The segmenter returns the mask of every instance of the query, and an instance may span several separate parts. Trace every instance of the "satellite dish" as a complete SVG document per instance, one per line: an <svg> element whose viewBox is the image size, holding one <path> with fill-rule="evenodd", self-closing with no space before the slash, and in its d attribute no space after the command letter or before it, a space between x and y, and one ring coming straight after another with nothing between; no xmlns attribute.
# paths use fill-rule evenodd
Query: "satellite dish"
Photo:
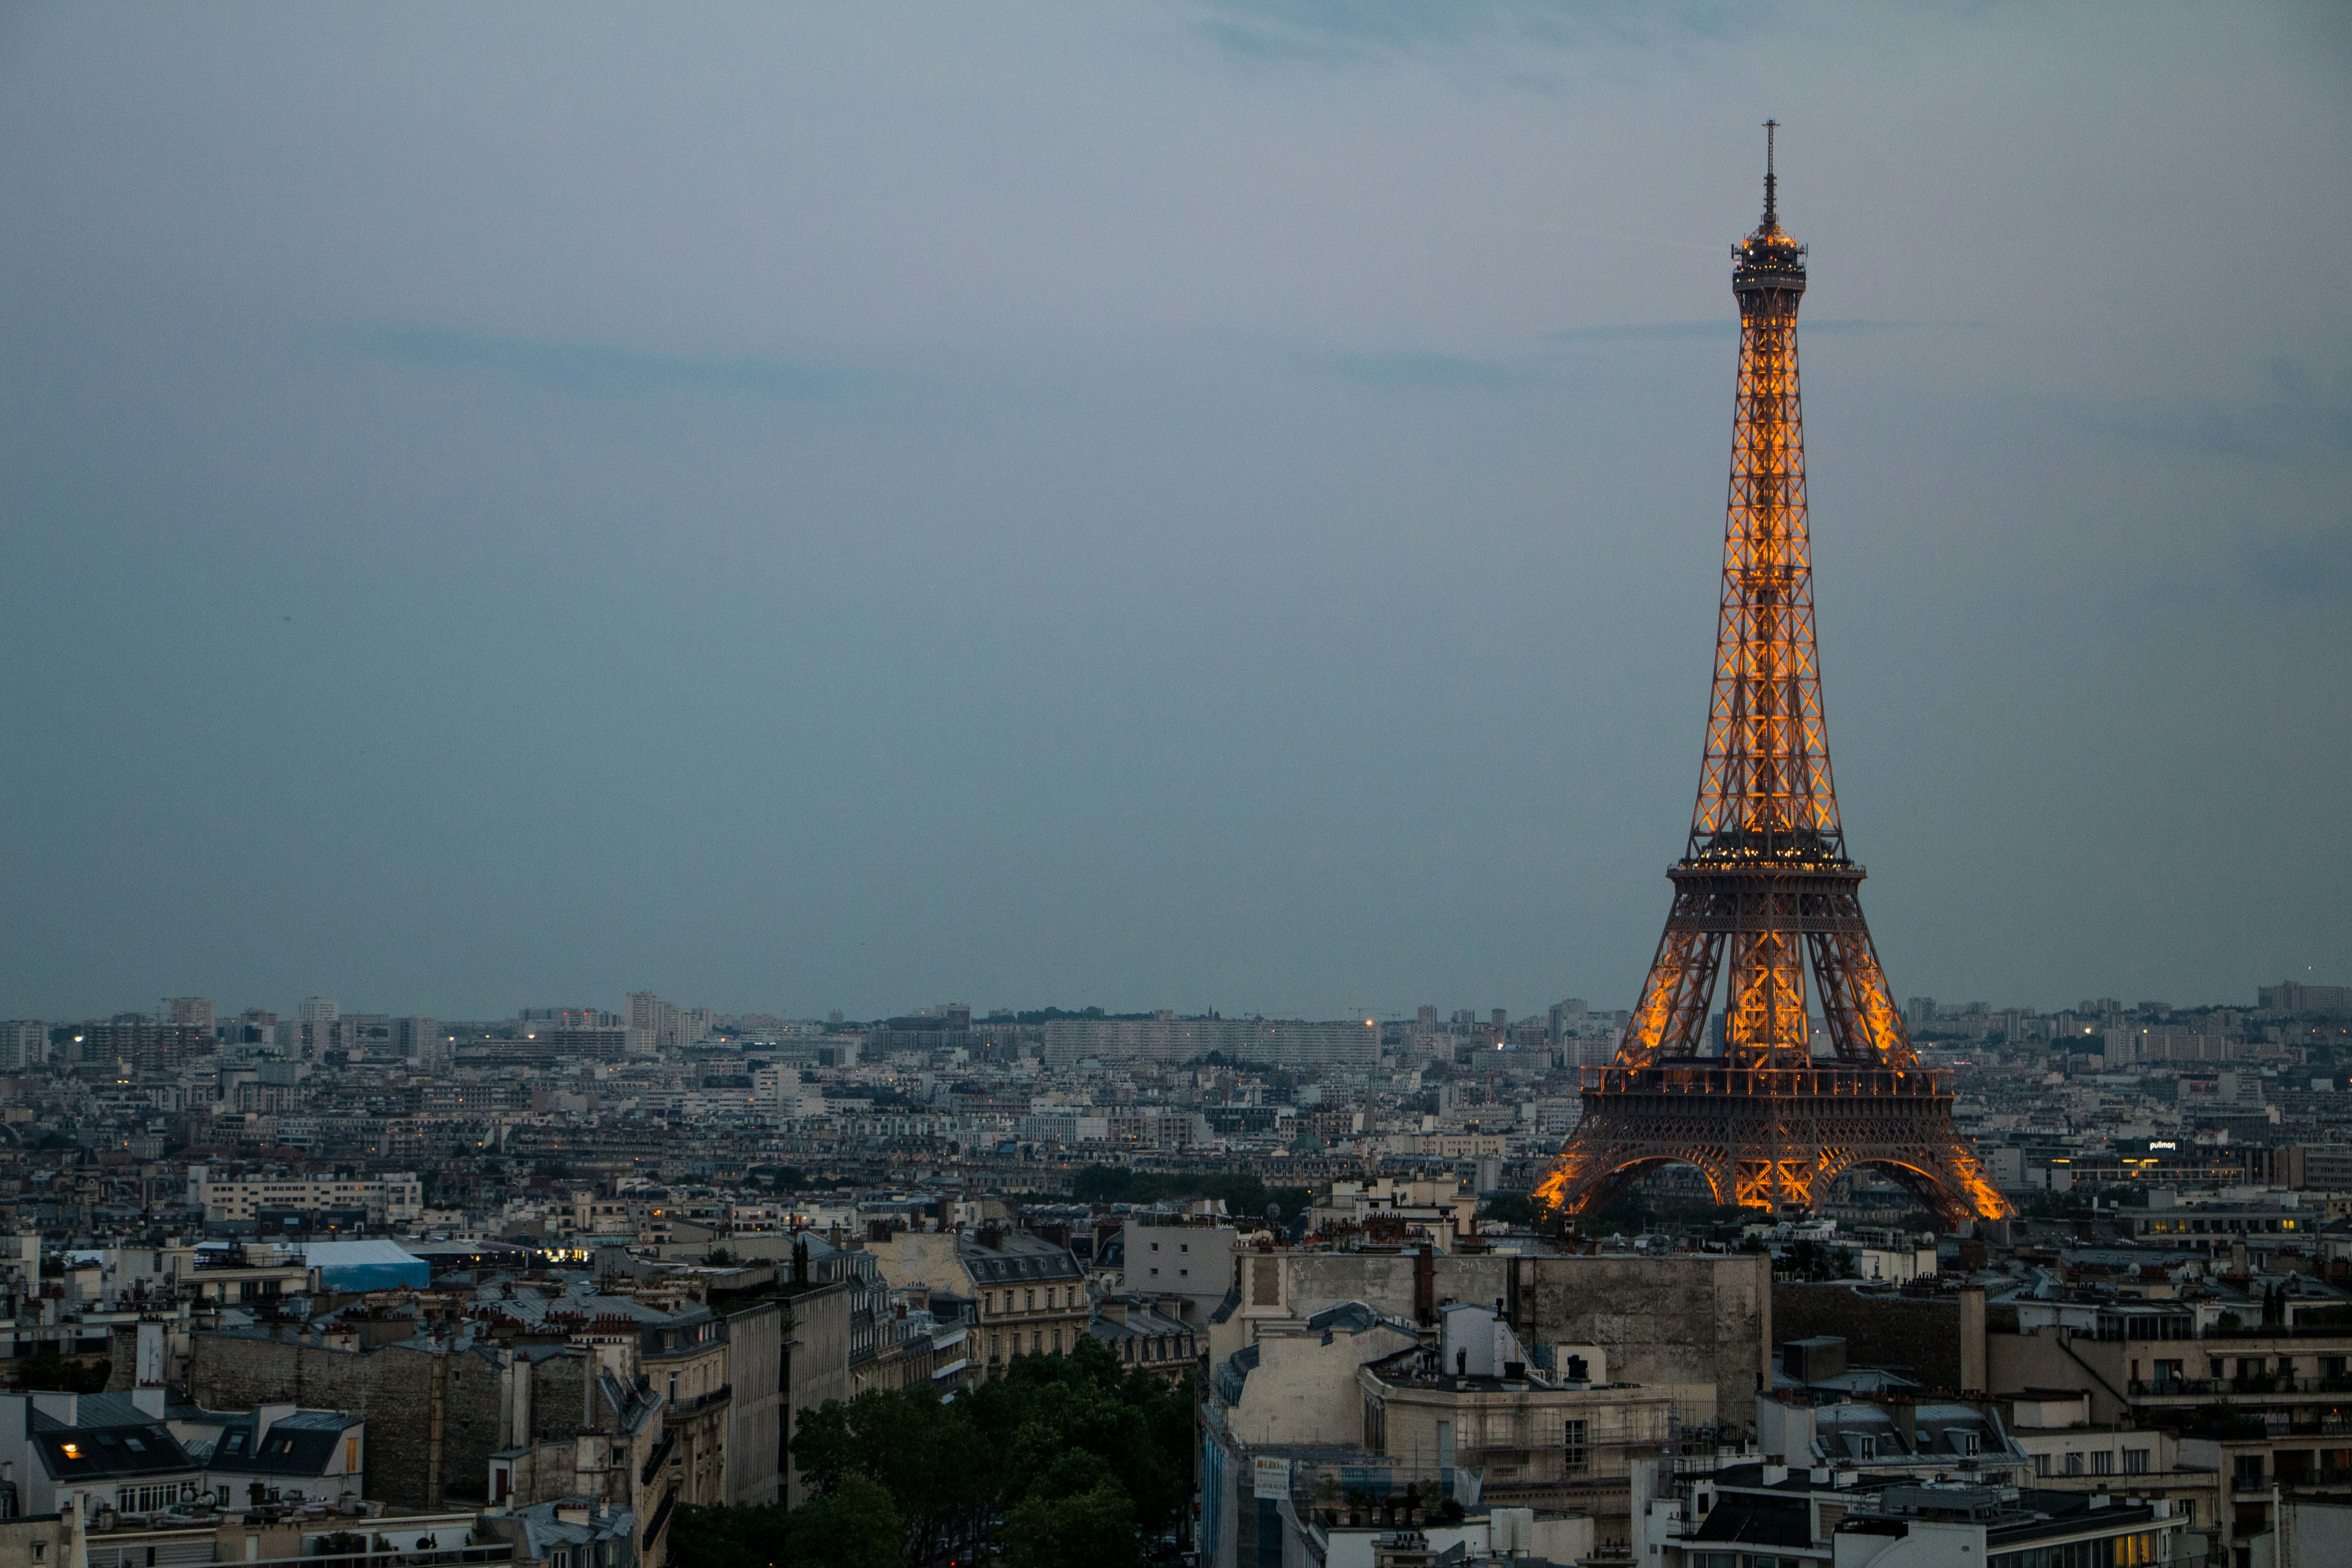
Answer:
<svg viewBox="0 0 2352 1568"><path fill-rule="evenodd" d="M1281 1207L1278 1203L1269 1203L1265 1210L1265 1217L1270 1223L1278 1224L1282 1216Z"/></svg>

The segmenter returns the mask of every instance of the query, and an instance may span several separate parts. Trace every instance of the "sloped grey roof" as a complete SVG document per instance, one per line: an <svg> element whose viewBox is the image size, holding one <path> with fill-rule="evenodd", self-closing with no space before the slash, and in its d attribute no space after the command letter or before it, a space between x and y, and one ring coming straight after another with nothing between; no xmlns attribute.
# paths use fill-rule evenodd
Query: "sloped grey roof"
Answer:
<svg viewBox="0 0 2352 1568"><path fill-rule="evenodd" d="M631 1510L606 1507L600 1519L593 1511L596 1505L583 1500L569 1500L534 1505L515 1510L514 1516L523 1529L526 1554L544 1561L555 1546L585 1544L602 1540L626 1540L634 1531L636 1518ZM558 1519L559 1509L590 1509L590 1521L577 1523Z"/></svg>
<svg viewBox="0 0 2352 1568"><path fill-rule="evenodd" d="M1003 1237L1000 1248L990 1248L969 1239L958 1247L959 1259L977 1283L994 1284L1076 1280L1084 1278L1082 1269L1067 1248L1039 1238L1013 1234Z"/></svg>
<svg viewBox="0 0 2352 1568"><path fill-rule="evenodd" d="M1336 1304L1310 1315L1306 1321L1310 1331L1321 1331L1327 1344L1337 1333L1356 1334L1367 1331L1382 1321L1382 1315L1370 1304L1360 1300L1352 1300Z"/></svg>
<svg viewBox="0 0 2352 1568"><path fill-rule="evenodd" d="M1786 1548L1804 1548L1811 1545L1810 1510L1801 1502L1730 1495L1722 1496L1691 1539L1709 1542L1750 1544Z"/></svg>
<svg viewBox="0 0 2352 1568"><path fill-rule="evenodd" d="M1095 1338L1112 1343L1129 1339L1139 1339L1157 1336L1178 1336L1192 1333L1191 1327L1181 1321L1139 1304L1129 1304L1125 1323L1105 1315L1098 1309L1088 1323L1088 1332Z"/></svg>
<svg viewBox="0 0 2352 1568"><path fill-rule="evenodd" d="M69 1482L166 1474L195 1468L186 1451L163 1423L139 1410L128 1395L84 1395L78 1401L76 1423L68 1425L37 1410L32 1410L28 1443L53 1480Z"/></svg>

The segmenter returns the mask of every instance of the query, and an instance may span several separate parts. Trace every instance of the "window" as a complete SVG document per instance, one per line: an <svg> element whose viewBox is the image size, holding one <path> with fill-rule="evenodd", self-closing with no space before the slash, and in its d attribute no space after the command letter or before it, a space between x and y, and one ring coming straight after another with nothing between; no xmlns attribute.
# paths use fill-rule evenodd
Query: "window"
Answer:
<svg viewBox="0 0 2352 1568"><path fill-rule="evenodd" d="M2064 1456L2064 1474L2070 1476L2079 1476L2084 1473L2084 1458L2080 1452L2070 1452Z"/></svg>
<svg viewBox="0 0 2352 1568"><path fill-rule="evenodd" d="M2034 1475L2038 1478L2047 1478L2052 1472L2052 1457L2045 1453L2038 1453L2032 1456Z"/></svg>
<svg viewBox="0 0 2352 1568"><path fill-rule="evenodd" d="M1877 1438L1873 1435L1855 1435L1851 1439L1856 1458L1866 1461L1874 1461L1877 1458Z"/></svg>
<svg viewBox="0 0 2352 1568"><path fill-rule="evenodd" d="M2143 1475L2148 1473L2150 1450L2145 1448L2126 1448L2122 1451L2122 1472L2128 1475Z"/></svg>
<svg viewBox="0 0 2352 1568"><path fill-rule="evenodd" d="M1585 1419L1570 1419L1563 1422L1563 1466L1566 1474L1576 1475L1583 1474L1589 1463L1589 1425Z"/></svg>
<svg viewBox="0 0 2352 1568"><path fill-rule="evenodd" d="M1274 1258L1252 1259L1252 1306L1276 1306L1280 1304L1280 1262Z"/></svg>
<svg viewBox="0 0 2352 1568"><path fill-rule="evenodd" d="M1965 1457L1975 1457L1981 1453L1981 1437L1979 1433L1954 1429L1948 1434L1955 1451Z"/></svg>
<svg viewBox="0 0 2352 1568"><path fill-rule="evenodd" d="M1032 1288L1024 1292L1025 1307L1027 1310L1034 1310L1036 1304L1036 1291Z"/></svg>
<svg viewBox="0 0 2352 1568"><path fill-rule="evenodd" d="M2089 1454L2090 1474L2102 1476L2114 1474L2115 1457L2112 1450L2099 1450Z"/></svg>

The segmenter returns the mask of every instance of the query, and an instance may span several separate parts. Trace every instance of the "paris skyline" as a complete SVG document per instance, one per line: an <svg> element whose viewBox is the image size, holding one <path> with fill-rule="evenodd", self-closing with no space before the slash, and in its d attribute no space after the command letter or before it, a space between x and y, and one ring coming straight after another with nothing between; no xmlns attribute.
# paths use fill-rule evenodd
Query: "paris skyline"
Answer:
<svg viewBox="0 0 2352 1568"><path fill-rule="evenodd" d="M2344 815L2352 360L2341 307L2346 34L2316 9L1885 18L1793 8L1601 26L1541 8L1340 16L1203 6L930 18L924 29L778 16L533 35L530 14L432 13L413 31L362 14L20 12L1 60L13 224L0 244L8 729L18 754L0 1013L70 1017L177 992L257 1001L331 989L385 1009L484 1016L641 984L720 1005L882 1015L939 995L1318 1016L1582 996L1628 1005L1655 938L1702 742L1734 350L1727 247L1753 224L1762 119L1781 121L1781 210L1814 250L1803 336L1822 650L1845 823L1893 992L2058 1007L2086 993L2250 1005L2257 982L2352 976Z"/></svg>

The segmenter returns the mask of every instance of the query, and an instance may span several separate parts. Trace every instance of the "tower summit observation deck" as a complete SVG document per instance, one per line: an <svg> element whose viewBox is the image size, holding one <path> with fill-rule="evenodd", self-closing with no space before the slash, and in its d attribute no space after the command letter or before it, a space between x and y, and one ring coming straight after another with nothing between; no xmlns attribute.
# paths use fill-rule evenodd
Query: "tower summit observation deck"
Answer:
<svg viewBox="0 0 2352 1568"><path fill-rule="evenodd" d="M1846 855L1829 758L1814 626L1796 328L1806 277L1806 249L1780 226L1769 121L1762 221L1731 253L1741 332L1715 675L1701 778L1685 857L1668 870L1675 901L1637 1006L1611 1066L1586 1070L1582 1117L1538 1194L1571 1216L1596 1209L1647 1170L1669 1163L1696 1166L1719 1202L1789 1213L1811 1208L1844 1171L1874 1166L1901 1184L1947 1226L2011 1212L1952 1125L1949 1076L1922 1068L1891 998L1858 900L1864 870ZM1724 980L1723 1034L1710 1042L1706 1026L1719 974ZM1825 1027L1819 1055L1811 1021L1816 1000Z"/></svg>

